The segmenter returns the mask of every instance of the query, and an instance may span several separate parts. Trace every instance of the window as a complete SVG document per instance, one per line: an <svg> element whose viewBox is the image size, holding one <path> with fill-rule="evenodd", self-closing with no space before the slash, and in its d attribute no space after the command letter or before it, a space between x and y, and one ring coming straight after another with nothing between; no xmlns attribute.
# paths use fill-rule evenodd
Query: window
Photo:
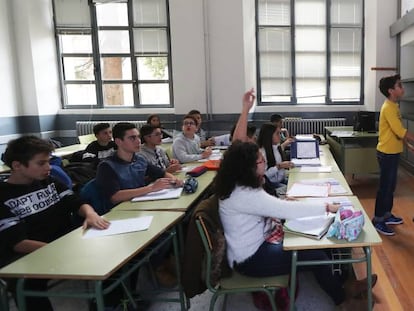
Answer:
<svg viewBox="0 0 414 311"><path fill-rule="evenodd" d="M363 84L363 22L364 0L256 0L257 54L258 96L259 104L265 105L278 104L359 104L362 97Z"/></svg>
<svg viewBox="0 0 414 311"><path fill-rule="evenodd" d="M55 19L57 43L61 73L63 107L68 108L151 107L172 107L172 92L170 46L169 22L168 13L168 0L54 0L54 15Z"/></svg>

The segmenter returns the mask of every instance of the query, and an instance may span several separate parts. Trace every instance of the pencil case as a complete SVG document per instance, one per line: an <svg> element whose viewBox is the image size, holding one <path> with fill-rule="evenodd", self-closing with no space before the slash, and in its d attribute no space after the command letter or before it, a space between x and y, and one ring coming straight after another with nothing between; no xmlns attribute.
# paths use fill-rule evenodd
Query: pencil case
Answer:
<svg viewBox="0 0 414 311"><path fill-rule="evenodd" d="M360 211L353 211L353 209L350 210L350 213L344 213L346 209L345 207L341 207L336 214L334 223L330 227L327 234L328 237L335 237L338 239L345 239L348 241L352 241L358 238L358 237L361 232L364 225L364 214Z"/></svg>
<svg viewBox="0 0 414 311"><path fill-rule="evenodd" d="M193 177L197 177L201 175L207 171L207 168L204 166L198 166L187 172L187 175L189 175Z"/></svg>
<svg viewBox="0 0 414 311"><path fill-rule="evenodd" d="M188 177L185 181L183 185L183 188L186 193L192 193L196 192L196 191L198 187L198 181L193 177Z"/></svg>

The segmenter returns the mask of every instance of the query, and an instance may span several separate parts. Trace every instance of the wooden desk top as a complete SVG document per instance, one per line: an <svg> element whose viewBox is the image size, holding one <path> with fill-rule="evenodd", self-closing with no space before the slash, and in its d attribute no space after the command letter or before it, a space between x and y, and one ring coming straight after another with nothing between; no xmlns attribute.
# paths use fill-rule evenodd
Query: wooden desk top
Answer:
<svg viewBox="0 0 414 311"><path fill-rule="evenodd" d="M328 144L324 144L326 145L319 145L320 153L321 166L331 166L332 170L332 172L340 171L340 169L335 160L330 150L330 148ZM289 173L300 173L300 167L296 167L289 170Z"/></svg>
<svg viewBox="0 0 414 311"><path fill-rule="evenodd" d="M286 250L293 250L316 249L336 248L349 247L358 247L371 246L378 245L382 243L382 239L374 228L370 219L365 212L362 206L357 197L351 195L349 198L353 204L354 208L363 212L365 219L365 223L362 231L357 239L349 243L347 240L339 240L335 238L330 238L324 237L320 240L317 240L301 236L286 232L284 237L283 248Z"/></svg>
<svg viewBox="0 0 414 311"><path fill-rule="evenodd" d="M69 145L64 147L58 148L57 147L53 153L53 155L55 155L61 157L65 157L69 156L78 151L85 150L85 148L88 146L85 144L75 144L73 145Z"/></svg>
<svg viewBox="0 0 414 311"><path fill-rule="evenodd" d="M10 169L7 165L3 164L1 164L0 167L0 173L5 173L10 171Z"/></svg>
<svg viewBox="0 0 414 311"><path fill-rule="evenodd" d="M109 220L121 219L153 215L154 217L148 230L96 238L82 239L82 230L79 228L35 251L0 269L0 277L17 277L57 279L100 280L106 279L168 229L174 225L183 217L184 213L176 212L136 211L120 212L112 211L104 216Z"/></svg>
<svg viewBox="0 0 414 311"><path fill-rule="evenodd" d="M379 135L378 131L374 132L360 131L354 131L353 126L341 126L337 127L325 127L325 129L331 136L332 132L338 131L336 132L349 132L353 134L350 136L347 135L343 136L337 135L339 136L337 137L350 139L355 138L375 138L379 136Z"/></svg>

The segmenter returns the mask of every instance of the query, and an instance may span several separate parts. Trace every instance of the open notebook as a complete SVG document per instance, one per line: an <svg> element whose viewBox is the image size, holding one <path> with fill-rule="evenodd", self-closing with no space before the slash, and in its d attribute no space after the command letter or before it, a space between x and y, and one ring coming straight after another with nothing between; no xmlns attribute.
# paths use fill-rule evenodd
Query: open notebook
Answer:
<svg viewBox="0 0 414 311"><path fill-rule="evenodd" d="M326 215L306 217L288 220L284 224L284 231L315 239L321 239L327 232L330 226L334 222L335 214L331 214Z"/></svg>
<svg viewBox="0 0 414 311"><path fill-rule="evenodd" d="M179 198L181 195L183 188L184 187L180 187L178 188L173 188L165 189L154 192L149 193L145 195L137 197L135 197L130 201L134 202L147 201L157 200L172 199Z"/></svg>

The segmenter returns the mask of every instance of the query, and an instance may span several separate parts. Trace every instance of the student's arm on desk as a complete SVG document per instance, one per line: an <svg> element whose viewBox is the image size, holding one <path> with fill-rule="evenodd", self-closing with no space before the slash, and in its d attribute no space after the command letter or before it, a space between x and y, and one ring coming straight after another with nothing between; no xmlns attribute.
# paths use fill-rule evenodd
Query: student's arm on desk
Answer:
<svg viewBox="0 0 414 311"><path fill-rule="evenodd" d="M92 227L98 229L105 229L109 227L110 223L105 219L98 215L92 207L91 205L87 204L82 204L79 210L79 215L85 218L83 225L83 229L87 229L88 227Z"/></svg>
<svg viewBox="0 0 414 311"><path fill-rule="evenodd" d="M26 239L24 240L23 240L14 245L13 250L18 253L23 254L27 254L32 252L38 249L47 244L47 243L39 241Z"/></svg>
<svg viewBox="0 0 414 311"><path fill-rule="evenodd" d="M183 182L175 177L171 173L166 173L164 178L160 178L156 180L151 184L146 186L133 189L126 189L117 191L116 193L112 195L111 200L112 203L117 204L121 202L128 201L135 197L143 196L149 193L169 188L173 187L182 186Z"/></svg>

